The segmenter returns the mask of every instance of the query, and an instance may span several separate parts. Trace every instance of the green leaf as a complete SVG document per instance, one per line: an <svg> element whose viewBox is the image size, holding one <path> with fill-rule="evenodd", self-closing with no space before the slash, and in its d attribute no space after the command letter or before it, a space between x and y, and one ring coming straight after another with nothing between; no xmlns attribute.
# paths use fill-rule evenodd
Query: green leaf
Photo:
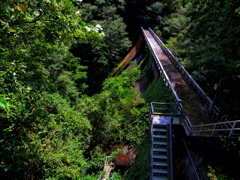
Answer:
<svg viewBox="0 0 240 180"><path fill-rule="evenodd" d="M0 98L0 108L5 109L7 103L5 98L1 97Z"/></svg>

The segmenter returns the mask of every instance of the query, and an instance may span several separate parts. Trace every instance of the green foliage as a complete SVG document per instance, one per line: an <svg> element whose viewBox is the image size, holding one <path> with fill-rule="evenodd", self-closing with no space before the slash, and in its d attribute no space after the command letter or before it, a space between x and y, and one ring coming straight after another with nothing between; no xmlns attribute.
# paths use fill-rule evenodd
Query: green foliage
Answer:
<svg viewBox="0 0 240 180"><path fill-rule="evenodd" d="M117 149L111 153L111 156L116 156L118 154L123 154L124 151L122 151L124 150L119 148Z"/></svg>
<svg viewBox="0 0 240 180"><path fill-rule="evenodd" d="M186 30L186 27L190 21L190 17L186 16L190 8L191 10L191 3L187 3L187 4L183 6L184 5L179 6L177 12L175 13L171 13L168 17L166 21L164 22L164 26L163 30L164 36L165 38L170 37L174 37L181 34L182 33Z"/></svg>
<svg viewBox="0 0 240 180"><path fill-rule="evenodd" d="M114 180L119 180L123 179L121 176L121 172L113 172Z"/></svg>
<svg viewBox="0 0 240 180"><path fill-rule="evenodd" d="M68 105L67 101L56 94L31 94L34 96L22 95L19 97L13 95L9 98L10 110L6 116L2 115L1 128L2 126L1 138L1 143L2 151L0 151L2 168L0 173L6 178L12 178L16 176L16 174L21 174L21 178L28 178L35 176L47 178L54 178L56 179L70 177L77 178L85 169L86 161L82 155L83 151L87 148L90 141L90 134L91 126L89 122L83 114L76 111Z"/></svg>
<svg viewBox="0 0 240 180"><path fill-rule="evenodd" d="M118 1L93 1L83 2L82 7L83 8L82 13L83 20L92 24L96 26L101 26L102 30L105 35L101 42L89 41L89 43L83 44L81 42L76 44L73 48L72 52L77 56L81 57L80 63L84 65L89 67L87 71L88 73L87 85L89 86L86 92L88 95L92 95L101 91L103 81L109 76L112 71L123 58L131 45L131 44L127 36L126 27L122 17L118 14L124 9L124 1L120 0Z"/></svg>
<svg viewBox="0 0 240 180"><path fill-rule="evenodd" d="M232 153L236 153L236 155L240 157L240 149L239 151L240 143L240 138L229 139L228 137L224 136L219 139L224 143L225 148L227 148L227 151L231 151Z"/></svg>
<svg viewBox="0 0 240 180"><path fill-rule="evenodd" d="M146 109L142 107L143 101L142 99L137 99L137 94L134 88L134 86L139 75L139 71L135 68L131 68L127 70L129 71L124 71L121 75L108 79L104 82L103 91L99 94L97 94L90 98L86 97L79 102L78 109L86 113L90 121L93 126L93 134L92 143L96 145L99 144L113 144L122 141L122 140L129 141L134 144L136 143L140 143L142 139L142 136L148 127L147 125L148 123L145 116Z"/></svg>
<svg viewBox="0 0 240 180"><path fill-rule="evenodd" d="M87 175L86 177L80 179L83 180L95 180L100 176Z"/></svg>
<svg viewBox="0 0 240 180"><path fill-rule="evenodd" d="M7 103L5 98L1 97L0 98L0 107L1 109L5 109Z"/></svg>
<svg viewBox="0 0 240 180"><path fill-rule="evenodd" d="M87 161L87 164L85 164L86 171L85 172L81 177L85 180L86 179L98 178L100 174L101 174L104 167L105 160L106 156L103 151L102 147L98 146L97 146L90 149L90 153L89 157Z"/></svg>
<svg viewBox="0 0 240 180"><path fill-rule="evenodd" d="M35 2L27 0L23 1L7 1L1 2L0 13L0 54L0 93L4 94L0 99L1 123L0 138L1 146L0 157L1 155L0 170L1 176L5 179L33 179L37 177L39 179L77 179L85 173L86 167L86 160L82 153L89 147L91 137L90 133L92 127L85 114L77 111L72 107L86 86L83 81L86 79L86 67L79 64L79 58L74 57L69 51L69 49L75 41L81 42L98 41L103 37L100 30L83 22L80 17L80 12L70 0L49 1L43 0Z"/></svg>
<svg viewBox="0 0 240 180"><path fill-rule="evenodd" d="M150 160L150 142L150 138L148 133L144 135L146 136L145 137L141 144L139 145L137 149L138 149L138 154L136 160L134 164L130 169L130 171L127 175L125 179L128 180L136 179L143 180L147 180L151 177L149 176Z"/></svg>
<svg viewBox="0 0 240 180"><path fill-rule="evenodd" d="M207 176L208 176L210 180L225 180L227 179L232 180L230 179L229 179L227 175L225 175L222 173L222 169L220 168L218 168L214 169L213 167L209 166L208 167L208 171Z"/></svg>
<svg viewBox="0 0 240 180"><path fill-rule="evenodd" d="M151 54L151 52L152 51L148 50L145 56L141 61L141 62L139 66L140 71L140 75L139 79L142 79L148 72L151 68L153 62L153 58Z"/></svg>
<svg viewBox="0 0 240 180"><path fill-rule="evenodd" d="M146 102L150 103L151 102L165 102L170 103L174 102L174 100L171 93L170 89L167 87L165 82L160 78L156 79L154 79L152 83L151 83L147 89L143 94L143 98L144 98Z"/></svg>
<svg viewBox="0 0 240 180"><path fill-rule="evenodd" d="M102 37L100 34L94 31L87 32L85 27L89 25L81 21L79 14L79 10L74 7L71 1L67 0L55 1L48 1L42 0L37 2L27 1L19 1L14 2L8 1L3 2L1 8L0 6L1 17L0 50L1 54L0 61L0 76L2 87L4 87L4 92L15 92L18 86L26 86L26 84L33 89L52 90L54 85L46 87L50 79L56 78L63 69L73 68L74 64L78 63L78 59L74 58L72 54L68 51L72 44L76 39L80 42L87 42L93 39L96 41ZM75 68L78 74L83 70L76 66ZM87 78L83 73L82 77L78 76L77 78ZM71 67L70 62L74 62Z"/></svg>
<svg viewBox="0 0 240 180"><path fill-rule="evenodd" d="M74 76L71 72L65 72L67 71L63 72L57 77L56 83L55 81L58 90L59 92L62 96L63 97L72 101L73 102L75 102L78 96L78 92L79 93L75 83L72 79L71 77Z"/></svg>

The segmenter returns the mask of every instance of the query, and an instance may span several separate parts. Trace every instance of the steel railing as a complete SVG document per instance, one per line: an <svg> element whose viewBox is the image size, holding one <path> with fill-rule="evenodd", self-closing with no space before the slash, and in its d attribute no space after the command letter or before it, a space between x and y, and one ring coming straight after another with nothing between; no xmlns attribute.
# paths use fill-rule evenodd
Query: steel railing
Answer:
<svg viewBox="0 0 240 180"><path fill-rule="evenodd" d="M102 180L103 179L106 172L105 168L108 162L108 159L111 158L117 158L114 156L106 156L103 170L98 179L98 180ZM114 175L111 177L106 179L106 178L103 180L114 180Z"/></svg>
<svg viewBox="0 0 240 180"><path fill-rule="evenodd" d="M228 137L235 136L240 136L240 120L231 121L215 123L199 125L191 125L190 121L189 120L185 120L183 124L184 127L186 131L186 132L190 133L187 135L204 136L211 136L220 135L224 135Z"/></svg>
<svg viewBox="0 0 240 180"><path fill-rule="evenodd" d="M183 138L183 142L186 150L191 164L193 169L193 173L195 176L195 178L193 179L200 180L197 169L192 158L186 143L184 139ZM193 178L192 176L191 178ZM189 167L188 168L189 170Z"/></svg>
<svg viewBox="0 0 240 180"><path fill-rule="evenodd" d="M150 110L151 114L159 114L168 115L172 115L177 113L179 109L178 105L174 103L167 103L155 102L151 102L150 106Z"/></svg>
<svg viewBox="0 0 240 180"><path fill-rule="evenodd" d="M168 143L168 154L167 152L168 156L168 179L173 179L173 166L172 161L173 163L172 152L172 121L171 123L167 125L167 127L168 131L167 129L168 137L167 135Z"/></svg>

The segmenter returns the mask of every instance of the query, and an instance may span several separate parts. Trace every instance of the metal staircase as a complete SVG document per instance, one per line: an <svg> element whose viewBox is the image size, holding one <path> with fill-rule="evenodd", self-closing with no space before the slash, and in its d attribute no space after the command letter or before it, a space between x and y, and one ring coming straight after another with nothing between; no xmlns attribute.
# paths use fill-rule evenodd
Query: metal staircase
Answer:
<svg viewBox="0 0 240 180"><path fill-rule="evenodd" d="M154 116L153 118L151 136L152 143L151 152L151 180L165 180L172 179L172 168L171 163L172 165L172 160L171 155L172 157L171 146L171 136L169 132L171 129L169 124L160 123L155 121L155 119L161 119L162 117L163 121L166 121L171 122L171 117L167 117Z"/></svg>
<svg viewBox="0 0 240 180"><path fill-rule="evenodd" d="M152 102L151 105L150 117L151 119L151 131L150 129L151 135L151 168L150 173L151 171L150 178L152 180L172 180L172 146L172 135L171 128L172 122L174 117L173 116L174 113L169 113L173 110L175 110L176 109L171 107L176 107L175 104L160 103Z"/></svg>

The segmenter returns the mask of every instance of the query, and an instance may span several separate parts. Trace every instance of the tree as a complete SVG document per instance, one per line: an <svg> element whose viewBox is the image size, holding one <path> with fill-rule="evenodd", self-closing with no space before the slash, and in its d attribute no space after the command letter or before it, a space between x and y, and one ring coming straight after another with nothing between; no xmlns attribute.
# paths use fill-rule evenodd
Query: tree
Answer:
<svg viewBox="0 0 240 180"><path fill-rule="evenodd" d="M80 43L73 47L72 51L75 56L81 57L80 63L88 67L88 71L87 69L88 77L88 88L85 92L89 95L92 95L101 91L102 84L105 79L109 76L113 69L122 59L125 55L131 45L130 41L127 37L126 26L123 21L123 18L119 15L124 9L124 1L121 0L117 1L87 1L82 4L81 7L83 9L82 14L84 21L94 25L100 27L105 36L102 41L98 43L94 42L84 43Z"/></svg>
<svg viewBox="0 0 240 180"><path fill-rule="evenodd" d="M1 177L8 179L12 179L17 177L21 179L42 179L53 178L55 179L78 178L84 174L86 161L82 153L89 147L90 137L91 126L85 115L79 112L74 109L75 102L85 85L83 84L77 86L76 82L83 78L86 78L85 67L79 64L79 58L75 58L68 50L76 40L79 42L97 41L104 37L95 28L83 22L80 17L80 11L73 4L71 0L63 0L51 1L43 0L35 2L27 0L5 1L1 3L0 12L0 24L1 28L0 39L0 81L1 85L0 89L1 95L0 123L1 129L0 128L1 149L0 154L1 158L0 169Z"/></svg>
<svg viewBox="0 0 240 180"><path fill-rule="evenodd" d="M156 28L156 30L161 30L162 26L162 24L164 21L166 9L166 5L167 4L162 1L146 0L134 0L130 1L126 1L126 11L124 15L124 22L126 22L128 26L127 27L127 31L129 32L129 36L132 41L136 41L138 38L141 30L140 28L141 26L146 27Z"/></svg>
<svg viewBox="0 0 240 180"><path fill-rule="evenodd" d="M187 1L182 1L187 9L184 16L188 19L185 28L181 28L178 35L174 35L170 42L174 44L175 48L184 61L183 62L194 77L213 100L216 93L213 88L215 83L216 84L220 85L217 92L218 97L215 101L217 105L222 107L224 112L225 113L239 116L239 103L235 100L238 95L239 88L234 85L239 83L239 63L240 56L239 45L239 41L238 37L240 33L238 26L240 18L239 13L239 2L230 0L231 1L206 1L191 0ZM171 24L172 27L174 24L174 20ZM192 4L189 9L188 4ZM182 18L179 15L180 22ZM178 13L183 14L179 10Z"/></svg>
<svg viewBox="0 0 240 180"><path fill-rule="evenodd" d="M134 68L124 72L120 75L106 80L103 86L103 91L99 94L97 94L92 97L87 97L81 100L78 108L87 114L87 116L91 123L93 127L92 131L93 135L92 142L93 146L100 145L107 145L117 143L125 140L131 142L132 144L136 144L141 142L142 135L144 134L146 129L148 128L147 124L148 122L145 117L146 110L141 99L137 99L137 94L134 88L134 86L138 77L138 72L136 68Z"/></svg>

